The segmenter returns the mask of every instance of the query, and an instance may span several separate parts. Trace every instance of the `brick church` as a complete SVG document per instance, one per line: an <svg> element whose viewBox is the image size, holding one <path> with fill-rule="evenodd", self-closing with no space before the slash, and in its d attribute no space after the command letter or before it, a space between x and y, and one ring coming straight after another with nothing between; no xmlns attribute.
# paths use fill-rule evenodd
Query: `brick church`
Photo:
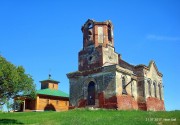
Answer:
<svg viewBox="0 0 180 125"><path fill-rule="evenodd" d="M78 71L66 74L69 79L70 87L70 101L71 107L91 107L124 110L130 109L151 110L157 111L161 110L165 110L164 102L164 98L162 77L162 73L159 72L157 67L154 61L150 61L148 66L142 64L138 65L133 65L123 60L119 53L115 52L113 30L113 25L110 20L103 22L97 22L93 20L88 19L82 27L81 29L83 34L83 49L79 51L78 58Z"/></svg>

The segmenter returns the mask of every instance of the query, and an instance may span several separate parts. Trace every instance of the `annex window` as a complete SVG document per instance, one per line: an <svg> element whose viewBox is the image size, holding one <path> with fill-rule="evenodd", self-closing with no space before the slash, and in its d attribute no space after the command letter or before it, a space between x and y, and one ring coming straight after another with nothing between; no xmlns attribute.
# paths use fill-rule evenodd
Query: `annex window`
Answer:
<svg viewBox="0 0 180 125"><path fill-rule="evenodd" d="M126 87L125 78L123 76L122 81L122 94L127 94Z"/></svg>
<svg viewBox="0 0 180 125"><path fill-rule="evenodd" d="M151 95L151 82L152 81L148 80L148 91L150 97Z"/></svg>
<svg viewBox="0 0 180 125"><path fill-rule="evenodd" d="M158 86L159 88L159 95L160 99L162 99L161 90L161 86L160 82Z"/></svg>
<svg viewBox="0 0 180 125"><path fill-rule="evenodd" d="M156 82L153 83L154 87L154 96L157 97L156 88Z"/></svg>

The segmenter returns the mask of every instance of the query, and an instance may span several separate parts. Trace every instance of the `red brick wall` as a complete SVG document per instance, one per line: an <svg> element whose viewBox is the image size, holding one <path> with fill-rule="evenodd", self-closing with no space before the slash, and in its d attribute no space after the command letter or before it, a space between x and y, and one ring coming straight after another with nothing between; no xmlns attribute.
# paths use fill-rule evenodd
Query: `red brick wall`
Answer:
<svg viewBox="0 0 180 125"><path fill-rule="evenodd" d="M122 110L133 109L138 109L138 105L136 100L135 102L135 99L129 95L126 95L114 96L107 99L104 98L104 93L102 92L98 94L99 102L99 107L101 108L116 109Z"/></svg>
<svg viewBox="0 0 180 125"><path fill-rule="evenodd" d="M118 109L121 110L136 109L138 109L138 107L137 103L134 99L134 98L129 95L119 95L121 96L117 96L117 104L118 102L117 106L118 104Z"/></svg>
<svg viewBox="0 0 180 125"><path fill-rule="evenodd" d="M87 104L87 100L83 99L81 99L80 101L79 99L78 108L80 108L85 107Z"/></svg>
<svg viewBox="0 0 180 125"><path fill-rule="evenodd" d="M145 102L139 102L138 105L138 109L143 110L147 111L145 110L147 110L147 106Z"/></svg>
<svg viewBox="0 0 180 125"><path fill-rule="evenodd" d="M115 96L113 96L107 99L105 99L105 103L104 107L108 109L117 109L117 97Z"/></svg>
<svg viewBox="0 0 180 125"><path fill-rule="evenodd" d="M132 107L135 111L136 110L138 109L138 105L137 101L133 98L131 96L132 100Z"/></svg>
<svg viewBox="0 0 180 125"><path fill-rule="evenodd" d="M152 97L148 97L147 100L146 105L147 103L147 110L161 111L164 111L165 110L164 101L162 100L160 100L156 98Z"/></svg>
<svg viewBox="0 0 180 125"><path fill-rule="evenodd" d="M117 109L117 100L116 96L111 97L107 99L104 98L104 93L102 92L98 94L99 104L99 108L103 108L112 109Z"/></svg>
<svg viewBox="0 0 180 125"><path fill-rule="evenodd" d="M104 94L103 92L99 93L98 92L99 103L99 107L102 108L103 108L105 103Z"/></svg>
<svg viewBox="0 0 180 125"><path fill-rule="evenodd" d="M99 104L99 108L115 109L124 110L138 110L136 109L142 110L146 110L144 111L148 110L161 111L161 110L163 111L165 110L164 105L164 101L162 100L160 100L156 98L151 97L147 98L147 102L143 102L139 103L130 95L125 95L113 96L107 99L104 97L104 93L102 92L100 93L98 93ZM79 101L78 106L79 108L84 107L86 107L87 103L87 100L83 99L82 99L80 100Z"/></svg>

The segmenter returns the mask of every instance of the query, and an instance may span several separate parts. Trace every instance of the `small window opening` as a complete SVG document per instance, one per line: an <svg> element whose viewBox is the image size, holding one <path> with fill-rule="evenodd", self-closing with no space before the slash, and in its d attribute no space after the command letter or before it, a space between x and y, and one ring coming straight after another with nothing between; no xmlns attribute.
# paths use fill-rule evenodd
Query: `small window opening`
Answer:
<svg viewBox="0 0 180 125"><path fill-rule="evenodd" d="M89 23L88 25L88 29L91 29L93 27L92 23Z"/></svg>
<svg viewBox="0 0 180 125"><path fill-rule="evenodd" d="M89 59L90 62L92 60L92 56L90 56Z"/></svg>
<svg viewBox="0 0 180 125"><path fill-rule="evenodd" d="M88 30L88 35L92 35L92 31L90 30Z"/></svg>
<svg viewBox="0 0 180 125"><path fill-rule="evenodd" d="M111 27L112 26L108 25L108 41L112 42L112 32L111 34L112 30L111 32Z"/></svg>

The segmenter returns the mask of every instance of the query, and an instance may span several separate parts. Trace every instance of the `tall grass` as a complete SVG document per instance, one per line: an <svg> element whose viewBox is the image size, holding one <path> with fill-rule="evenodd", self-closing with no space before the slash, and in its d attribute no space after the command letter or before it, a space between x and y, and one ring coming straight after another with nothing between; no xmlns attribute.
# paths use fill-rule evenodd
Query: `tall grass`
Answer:
<svg viewBox="0 0 180 125"><path fill-rule="evenodd" d="M0 113L0 124L23 124L44 125L142 125L154 125L159 124L159 125L163 124L168 125L176 125L180 124L180 111L170 111L166 112L164 111L160 112L144 111L127 111L107 110L97 110L79 109L75 109L77 110L73 110L62 112L29 112L9 113Z"/></svg>

